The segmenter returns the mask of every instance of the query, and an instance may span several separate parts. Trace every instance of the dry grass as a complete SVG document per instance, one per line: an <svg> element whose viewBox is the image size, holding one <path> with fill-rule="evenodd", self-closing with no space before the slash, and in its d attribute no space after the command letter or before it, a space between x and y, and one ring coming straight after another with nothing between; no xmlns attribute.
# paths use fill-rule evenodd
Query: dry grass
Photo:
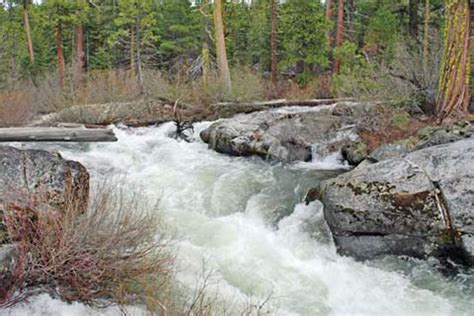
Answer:
<svg viewBox="0 0 474 316"><path fill-rule="evenodd" d="M162 235L162 225L158 212L145 203L142 196L125 194L126 188L112 189L108 186L103 186L95 193L88 211L84 214L78 214L77 206L66 207L59 212L55 211L37 212L34 207L35 203L29 208L19 208L7 203L4 210L3 220L10 243L17 244L14 269L4 282L4 289L1 293L0 306L9 306L21 301L31 294L30 289L38 288L67 301L80 301L95 306L101 306L105 304L126 304L138 299L129 289L130 284L142 281L145 276L154 275L166 281L171 273L173 258L166 246L166 237Z"/></svg>
<svg viewBox="0 0 474 316"><path fill-rule="evenodd" d="M419 130L427 126L434 124L434 118L425 117L422 121L423 117L411 116L401 108L396 108L392 106L384 105L378 105L370 108L364 116L362 114L358 122L358 126L362 140L368 145L370 151L374 150L381 145L391 143L402 140L406 140L416 135Z"/></svg>
<svg viewBox="0 0 474 316"><path fill-rule="evenodd" d="M34 116L35 112L33 111L30 94L20 91L9 91L4 93L0 93L0 127L20 126L24 124Z"/></svg>
<svg viewBox="0 0 474 316"><path fill-rule="evenodd" d="M322 99L328 98L332 97L330 76L324 74L314 78L305 85L303 87L293 80L289 79L282 79L279 83L276 89L269 86L267 90L267 95L269 99L280 98L284 98L292 100ZM273 92L273 94L268 94L269 92Z"/></svg>

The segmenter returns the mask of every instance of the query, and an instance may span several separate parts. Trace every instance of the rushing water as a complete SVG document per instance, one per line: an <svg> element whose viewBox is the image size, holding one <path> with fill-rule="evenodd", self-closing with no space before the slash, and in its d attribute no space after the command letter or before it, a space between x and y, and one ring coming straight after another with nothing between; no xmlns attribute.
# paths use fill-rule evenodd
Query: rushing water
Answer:
<svg viewBox="0 0 474 316"><path fill-rule="evenodd" d="M108 174L126 174L131 187L141 187L151 199L159 199L162 212L167 222L176 232L176 245L178 269L177 277L189 291L193 290L204 267L213 271L213 286L221 298L230 302L263 301L270 296L268 306L276 315L469 315L474 313L474 286L472 273L448 279L437 272L436 263L389 257L376 261L362 263L337 255L322 216L322 206L316 202L307 206L301 203L307 189L323 178L330 176L332 172L320 170L341 168L334 156L326 160L291 165L271 164L258 159L229 157L210 151L197 135L209 123L201 123L196 126L196 142L190 144L167 137L174 125L166 124L159 127L134 129L116 128L119 142L87 145L48 145L50 149L57 149L64 157L82 162L91 172L93 182ZM94 313L80 304L68 305L42 294L30 303L2 313L9 314L54 315L80 315ZM114 314L110 310L95 312Z"/></svg>

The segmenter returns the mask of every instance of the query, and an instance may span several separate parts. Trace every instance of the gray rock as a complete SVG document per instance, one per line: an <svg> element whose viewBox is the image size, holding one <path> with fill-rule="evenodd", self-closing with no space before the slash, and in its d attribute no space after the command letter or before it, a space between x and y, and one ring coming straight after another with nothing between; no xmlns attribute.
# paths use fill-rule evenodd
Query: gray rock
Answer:
<svg viewBox="0 0 474 316"><path fill-rule="evenodd" d="M14 263L14 257L16 249L15 245L10 244L6 244L4 245L0 245L0 281L2 278L1 276L11 271Z"/></svg>
<svg viewBox="0 0 474 316"><path fill-rule="evenodd" d="M345 116L335 116L327 111L286 112L282 111L265 111L238 115L232 118L218 121L202 132L200 136L210 147L218 152L236 156L247 156L256 155L268 159L288 162L297 161L309 161L312 157L312 144L324 144L325 148L333 151L340 150L345 143L335 136L341 133L342 127L352 123L352 119Z"/></svg>
<svg viewBox="0 0 474 316"><path fill-rule="evenodd" d="M55 155L43 150L22 150L15 148L2 146L0 149L0 205L7 203L21 208L30 206L33 201L60 211L68 203L73 203L78 206L78 210L82 211L86 209L88 201L89 189L89 175L85 167L77 162L64 160L59 154Z"/></svg>
<svg viewBox="0 0 474 316"><path fill-rule="evenodd" d="M414 148L417 150L434 146L439 145L455 142L463 139L471 137L474 133L474 129L469 122L462 122L462 121L455 124L443 126L433 126L425 128L419 131L420 143Z"/></svg>
<svg viewBox="0 0 474 316"><path fill-rule="evenodd" d="M408 153L410 150L409 146L401 144L383 144L377 148L370 154L368 158L372 161L374 162L378 162L383 160L400 157Z"/></svg>
<svg viewBox="0 0 474 316"><path fill-rule="evenodd" d="M360 164L363 160L367 158L369 151L367 144L361 141L356 141L358 142L352 142L342 148L342 154L345 160L347 160L350 165L356 165Z"/></svg>
<svg viewBox="0 0 474 316"><path fill-rule="evenodd" d="M403 157L389 159L373 164L364 164L347 173L330 180L324 181L312 195L319 198L325 206L324 213L339 252L360 259L371 259L385 254L406 255L423 258L431 255L438 256L442 254L455 255L458 249L470 256L471 264L473 256L472 235L474 228L474 139L467 139L453 143L428 148L410 153ZM450 249L447 253L442 249Z"/></svg>

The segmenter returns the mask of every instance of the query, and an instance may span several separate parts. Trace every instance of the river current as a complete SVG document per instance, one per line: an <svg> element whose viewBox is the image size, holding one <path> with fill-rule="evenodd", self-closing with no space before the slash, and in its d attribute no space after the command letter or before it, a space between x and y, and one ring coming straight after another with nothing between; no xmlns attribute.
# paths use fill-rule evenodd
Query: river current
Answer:
<svg viewBox="0 0 474 316"><path fill-rule="evenodd" d="M222 300L237 304L250 301L261 302L269 298L267 308L277 315L474 315L474 278L471 272L447 278L438 271L436 262L393 257L362 263L337 254L324 220L321 205L317 202L306 205L302 203L305 192L319 181L335 173L335 169L344 168L337 156L320 157L309 163L287 164L270 163L257 158L229 157L210 150L199 138L198 133L211 123L200 123L195 126L195 142L189 143L168 137L174 126L170 123L158 127L138 128L114 127L119 142L76 145L35 145L35 147L59 151L63 157L80 161L90 170L93 183L112 174L123 175L131 189L139 189L151 199L159 200L160 209L166 222L174 232L173 243L177 257L177 277L185 290L192 292L203 270L212 271L213 282L210 287ZM28 303L9 310L0 311L0 315L70 315L99 314L113 315L119 311L113 309L98 311L77 303L71 305L41 294Z"/></svg>

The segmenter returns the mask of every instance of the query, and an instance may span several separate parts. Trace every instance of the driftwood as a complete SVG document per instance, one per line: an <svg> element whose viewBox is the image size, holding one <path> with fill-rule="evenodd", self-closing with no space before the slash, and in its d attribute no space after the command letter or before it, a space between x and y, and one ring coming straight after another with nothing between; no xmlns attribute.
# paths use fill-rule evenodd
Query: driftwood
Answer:
<svg viewBox="0 0 474 316"><path fill-rule="evenodd" d="M182 139L186 141L187 142L192 142L193 140L194 128L193 123L189 121L183 120L181 113L178 107L180 104L178 99L175 103L173 108L174 122L176 126L176 131L174 134L174 138L179 139L177 138Z"/></svg>
<svg viewBox="0 0 474 316"><path fill-rule="evenodd" d="M268 109L281 107L292 106L316 106L327 105L339 102L348 101L353 101L353 99L347 98L341 98L337 99L322 99L300 100L288 100L284 99L258 102L238 103L240 102L222 102L214 104L214 107L219 117L229 117L235 114L240 113L249 113Z"/></svg>
<svg viewBox="0 0 474 316"><path fill-rule="evenodd" d="M37 127L27 127L23 128L0 128L0 142L111 142L118 141L114 133L111 129L98 129L76 128L59 128Z"/></svg>

